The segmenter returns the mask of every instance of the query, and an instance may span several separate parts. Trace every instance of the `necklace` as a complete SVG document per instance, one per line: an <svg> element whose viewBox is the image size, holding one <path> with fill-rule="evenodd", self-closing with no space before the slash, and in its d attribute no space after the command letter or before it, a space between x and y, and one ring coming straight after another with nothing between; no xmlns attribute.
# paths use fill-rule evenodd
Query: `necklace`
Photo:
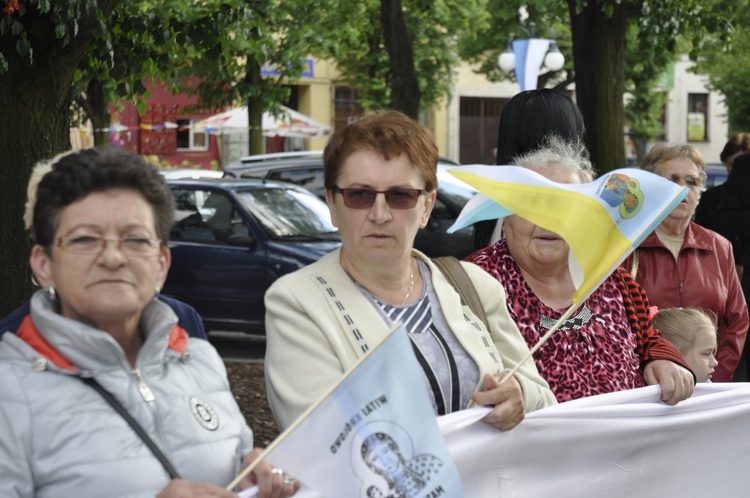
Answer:
<svg viewBox="0 0 750 498"><path fill-rule="evenodd" d="M406 302L409 297L412 293L414 286L414 275L413 270L410 270L410 279L409 288L407 293L404 298L403 302L401 303L402 307Z"/></svg>

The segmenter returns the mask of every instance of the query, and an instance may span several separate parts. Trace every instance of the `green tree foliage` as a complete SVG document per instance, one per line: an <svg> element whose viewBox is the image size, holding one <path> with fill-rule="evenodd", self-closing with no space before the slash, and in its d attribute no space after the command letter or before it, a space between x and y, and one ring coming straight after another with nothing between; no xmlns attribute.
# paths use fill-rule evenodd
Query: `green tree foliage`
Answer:
<svg viewBox="0 0 750 498"><path fill-rule="evenodd" d="M315 44L311 45L311 51L317 56L334 60L343 82L359 90L363 107L367 109L392 108L394 99L392 93L394 78L404 77L404 69L392 63L387 47L385 30L380 10L389 6L379 0L366 0L354 2L345 0L334 1L321 19ZM454 70L458 63L457 46L461 41L476 37L485 27L489 18L486 9L486 0L401 0L404 25L413 51L413 72L418 81L419 99L417 108L422 110L448 96L453 85ZM389 31L389 36L398 34ZM400 50L397 44L393 50Z"/></svg>
<svg viewBox="0 0 750 498"><path fill-rule="evenodd" d="M298 79L310 41L316 4L308 0L298 0L293 2L229 0L195 2L188 0L141 0L121 3L107 20L107 30L97 43L90 48L86 66L81 67L77 102L94 122L95 128L108 128L107 103L123 99L133 101L144 113L148 95L142 81L147 77L170 86L176 92L196 93L199 97L201 106L214 108L228 104L248 104L250 114L256 125L250 138L257 148L262 148L260 129L261 117L264 110L278 111L279 107L288 97L288 88L282 84ZM260 68L264 64L275 69L275 75L261 77Z"/></svg>
<svg viewBox="0 0 750 498"><path fill-rule="evenodd" d="M708 75L710 89L720 92L724 97L730 129L736 131L750 130L750 67L746 63L750 58L750 2L746 0L738 0L730 5L724 5L728 23L732 26L731 32L732 36L731 43L727 43L721 37L711 36L705 38L695 67L694 72Z"/></svg>
<svg viewBox="0 0 750 498"><path fill-rule="evenodd" d="M733 9L726 0L705 1L695 0L566 0L565 4L549 0L506 1L490 0L491 29L479 36L475 43L465 47L462 53L472 60L483 61L481 71L496 79L507 78L496 67L496 60L506 41L515 37L514 26L531 22L554 27L557 32L560 23L570 25L570 32L562 29L558 32L558 44L566 58L565 70L575 78L577 101L584 117L588 133L588 143L594 162L600 170L607 171L621 166L625 163L623 138L624 118L623 94L627 89L634 92L627 120L632 128L646 135L658 134L657 121L663 95L652 95L658 76L675 56L679 38L683 37L693 41L692 57L696 57L712 32L720 42L728 36L726 12ZM539 86L546 85L545 79L541 76ZM525 13L523 22L518 9Z"/></svg>
<svg viewBox="0 0 750 498"><path fill-rule="evenodd" d="M677 46L675 42L679 34L675 31L677 27L674 23L664 24L659 23L659 29L655 32L649 28L652 22L639 23L638 11L631 16L636 21L628 23L625 72L625 87L627 94L624 111L625 122L629 128L629 133L636 150L636 160L640 164L644 158L648 142L665 133L661 121L664 107L668 100L668 88L659 86L668 77L667 72L674 71L674 63L677 58ZM666 26L672 36L668 42L663 42L663 30Z"/></svg>
<svg viewBox="0 0 750 498"><path fill-rule="evenodd" d="M251 130L251 153L262 152L261 124L263 111L278 113L281 105L288 98L289 90L285 84L297 81L302 71L304 57L309 53L320 35L317 19L326 11L327 0L297 0L293 1L259 0L250 1L233 0L221 2L220 10L207 1L184 22L184 38L200 49L182 73L201 77L200 84L192 89L199 95L201 102L211 105L222 105L228 103L245 103L248 107ZM274 74L260 77L263 65L274 70Z"/></svg>
<svg viewBox="0 0 750 498"><path fill-rule="evenodd" d="M571 55L572 51L568 15L563 3L546 0L517 1L497 0L488 0L487 11L491 17L490 22L478 27L475 36L458 39L458 52L462 59L479 65L478 72L484 74L491 81L516 81L514 73L506 73L498 67L498 58L505 49L508 42L513 40L527 37L531 34L528 29L532 21L537 27L535 38L556 38L558 47L566 57L565 66L559 71L551 72L543 70L539 75L538 88L548 87L562 90L574 80L574 69Z"/></svg>
<svg viewBox="0 0 750 498"><path fill-rule="evenodd" d="M663 133L660 118L668 97L668 88L660 86L668 72L674 70L673 65L680 54L689 52L692 59L705 57L707 39L711 39L719 50L723 50L730 38L731 30L724 14L725 2L644 2L633 3L631 7L626 58L626 89L631 97L627 102L625 110L626 123L630 126L639 161L643 159L647 143Z"/></svg>
<svg viewBox="0 0 750 498"><path fill-rule="evenodd" d="M248 102L258 125L255 135L260 137L260 117L264 109L275 110L288 94L282 83L299 76L302 57L306 54L315 25L316 6L325 9L324 1L300 0L285 2L270 0L127 0L30 0L24 1L0 0L0 122L0 153L4 159L0 193L7 208L0 215L0 234L6 249L0 256L0 274L7 289L0 299L0 317L27 299L32 289L28 264L29 242L21 225L27 179L34 164L70 148L71 105L75 99L99 130L110 127L106 104L119 97L135 100L142 112L145 108L143 77L150 75L179 89L190 76L199 76L202 82L195 90L207 105ZM260 68L265 62L277 68L277 76L260 78Z"/></svg>
<svg viewBox="0 0 750 498"><path fill-rule="evenodd" d="M592 158L601 171L607 171L624 165L624 143L621 136L624 124L624 110L622 93L625 89L625 44L638 44L637 55L639 69L630 72L630 81L642 81L643 87L639 91L653 90L657 77L653 76L664 70L670 59L676 54L678 42L682 36L694 42L691 57L695 58L702 48L704 39L711 33L718 33L718 38L726 39L728 32L723 10L715 3L709 3L702 0L632 0L628 2L620 0L568 0L572 27L578 101L585 119L589 135ZM637 126L654 119L654 102L636 102L644 113L649 113L648 119L641 116L633 121ZM631 32L636 39L627 39L628 26L637 25L637 31Z"/></svg>

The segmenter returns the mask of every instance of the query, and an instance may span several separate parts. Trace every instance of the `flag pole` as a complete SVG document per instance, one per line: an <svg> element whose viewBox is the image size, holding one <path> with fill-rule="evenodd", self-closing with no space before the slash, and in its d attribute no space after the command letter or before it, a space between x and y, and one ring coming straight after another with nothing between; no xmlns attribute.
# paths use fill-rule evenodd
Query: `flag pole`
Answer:
<svg viewBox="0 0 750 498"><path fill-rule="evenodd" d="M578 307L579 303L573 302L563 315L556 322L541 338L530 350L528 354L519 362L499 381L498 385L501 384L513 376L524 363L546 342L573 313Z"/></svg>

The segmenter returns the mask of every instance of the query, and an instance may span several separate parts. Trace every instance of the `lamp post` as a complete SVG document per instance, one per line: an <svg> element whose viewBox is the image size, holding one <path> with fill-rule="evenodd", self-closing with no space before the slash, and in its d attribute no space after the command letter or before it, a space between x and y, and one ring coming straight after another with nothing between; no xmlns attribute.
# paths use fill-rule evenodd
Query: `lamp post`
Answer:
<svg viewBox="0 0 750 498"><path fill-rule="evenodd" d="M523 32L527 37L506 42L506 48L498 58L498 64L501 70L508 72L515 70L516 78L522 91L536 89L538 80L538 74L542 64L551 71L557 71L563 67L565 59L557 46L555 33L551 28L541 27L539 31L549 31L552 35L552 39L536 38L537 32L535 23L529 22L528 29L522 26L515 29Z"/></svg>

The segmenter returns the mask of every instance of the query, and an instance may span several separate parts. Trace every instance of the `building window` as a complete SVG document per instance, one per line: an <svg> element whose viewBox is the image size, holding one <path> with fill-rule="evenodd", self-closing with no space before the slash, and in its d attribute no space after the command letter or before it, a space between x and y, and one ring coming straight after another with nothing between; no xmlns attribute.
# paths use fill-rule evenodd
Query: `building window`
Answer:
<svg viewBox="0 0 750 498"><path fill-rule="evenodd" d="M336 86L335 91L334 105L335 109L334 126L344 126L357 120L363 113L363 109L359 103L359 98L356 90L350 87L340 86Z"/></svg>
<svg viewBox="0 0 750 498"><path fill-rule="evenodd" d="M208 135L203 131L198 131L194 129L195 124L198 120L186 119L177 119L177 146L178 150L208 150Z"/></svg>
<svg viewBox="0 0 750 498"><path fill-rule="evenodd" d="M688 94L688 100L687 131L688 141L708 141L708 94Z"/></svg>

